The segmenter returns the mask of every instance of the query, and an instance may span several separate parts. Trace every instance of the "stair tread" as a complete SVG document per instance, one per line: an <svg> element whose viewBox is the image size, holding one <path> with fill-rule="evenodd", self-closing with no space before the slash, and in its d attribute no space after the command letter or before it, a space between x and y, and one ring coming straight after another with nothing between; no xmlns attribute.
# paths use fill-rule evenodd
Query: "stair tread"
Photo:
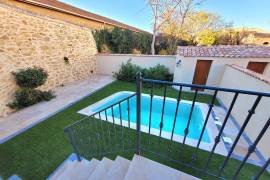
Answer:
<svg viewBox="0 0 270 180"><path fill-rule="evenodd" d="M71 161L73 162L68 162L68 165L66 169L65 167L65 170L60 173L55 179L58 180L66 179L65 180L71 179L70 178L73 172L73 169L78 165L79 161Z"/></svg>
<svg viewBox="0 0 270 180"><path fill-rule="evenodd" d="M69 167L71 163L74 163L70 161L68 161L66 162L58 169L57 170L55 173L55 175L54 173L52 177L50 177L50 180L55 180Z"/></svg>
<svg viewBox="0 0 270 180"><path fill-rule="evenodd" d="M134 155L127 172L124 178L124 180L138 180L136 179L145 180L153 180L151 179L160 180L166 179L177 180L198 180L198 178L192 176L167 166L151 160L143 157L142 156Z"/></svg>
<svg viewBox="0 0 270 180"><path fill-rule="evenodd" d="M127 171L130 164L130 160L128 160L120 156L117 156L117 157L110 168L110 169L105 178L103 179L110 180L118 180L123 179Z"/></svg>
<svg viewBox="0 0 270 180"><path fill-rule="evenodd" d="M75 180L75 179L78 180L84 180L89 178L91 174L95 169L99 163L100 161L96 159L94 159L94 158L90 161L84 159L80 162L79 163L75 168L74 166L73 172L70 177L70 179Z"/></svg>
<svg viewBox="0 0 270 180"><path fill-rule="evenodd" d="M105 157L104 157L99 163L93 172L88 179L89 180L99 180L103 179L106 175L110 168L113 163L113 161Z"/></svg>

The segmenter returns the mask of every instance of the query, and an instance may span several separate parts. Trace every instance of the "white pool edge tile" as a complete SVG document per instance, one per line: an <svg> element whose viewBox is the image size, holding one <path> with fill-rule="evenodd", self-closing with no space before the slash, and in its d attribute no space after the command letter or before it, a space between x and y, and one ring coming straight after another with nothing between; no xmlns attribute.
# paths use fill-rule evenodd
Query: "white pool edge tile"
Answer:
<svg viewBox="0 0 270 180"><path fill-rule="evenodd" d="M217 134L217 129L215 124L214 123L214 119L210 114L208 122L206 126L206 127L210 141L211 142L207 142L201 141L200 144L199 148L207 151L211 151L215 141L215 137L214 134ZM135 93L136 92L128 91L120 91L109 96L77 112L78 113L88 116L90 116L95 113L93 109L111 100L115 97L122 93L128 93L131 95ZM209 108L207 104L198 102L195 102L195 105L199 105L201 112L203 116L203 120L205 120ZM221 155L227 155L227 151L222 141L218 144L216 151L214 152ZM196 148L198 141L199 140L187 137L186 137L186 144ZM180 135L174 133L173 138L172 140L176 142L182 143L183 142L184 136ZM161 134L161 137L171 140L171 135L172 133L167 132L163 130ZM150 134L154 135L159 136L160 130L155 128L150 128ZM141 125L141 131L147 133L149 133L149 126ZM121 125L120 120L121 119L115 118L114 119L114 123L118 125ZM128 121L126 120L122 120L122 125L126 127L128 127ZM136 123L130 122L130 126L131 128L136 130ZM107 116L107 121L111 123L113 123L113 119L111 116ZM174 101L176 102L177 100L173 98L167 97L166 96L166 100ZM180 101L184 103L192 104L192 101L182 100ZM101 114L101 120L106 121L106 116ZM154 95L153 98L163 99L163 97L161 96ZM142 96L147 97L151 97L149 96L151 95L142 93ZM99 116L98 115L95 117L99 119Z"/></svg>

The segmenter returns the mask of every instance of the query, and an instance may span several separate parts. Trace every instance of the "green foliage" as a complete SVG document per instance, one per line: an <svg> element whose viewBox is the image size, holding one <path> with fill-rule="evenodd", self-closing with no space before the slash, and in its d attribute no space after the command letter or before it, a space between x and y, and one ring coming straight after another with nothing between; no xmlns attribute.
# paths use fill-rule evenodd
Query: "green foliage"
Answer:
<svg viewBox="0 0 270 180"><path fill-rule="evenodd" d="M128 54L132 52L132 33L130 30L123 30L117 27L113 29L111 33L112 35L112 44L111 48L113 52L116 52L122 54Z"/></svg>
<svg viewBox="0 0 270 180"><path fill-rule="evenodd" d="M102 30L97 30L93 32L94 39L95 39L98 51L99 52L103 52L103 49L104 45L110 46L111 44L111 34L108 29L100 29Z"/></svg>
<svg viewBox="0 0 270 180"><path fill-rule="evenodd" d="M202 31L198 36L197 41L199 45L213 45L216 41L216 33L212 31L206 30L204 31Z"/></svg>
<svg viewBox="0 0 270 180"><path fill-rule="evenodd" d="M133 43L134 48L135 48L141 51L142 54L149 54L151 50L151 41L152 43L151 35L144 33L133 33L133 39L132 37Z"/></svg>
<svg viewBox="0 0 270 180"><path fill-rule="evenodd" d="M16 109L16 108L20 109L20 108L29 106L41 101L39 95L39 91L34 89L28 88L21 88L23 89L16 90L15 94L15 98L16 100L9 104L7 105L11 108Z"/></svg>
<svg viewBox="0 0 270 180"><path fill-rule="evenodd" d="M14 75L16 82L20 87L29 88L35 88L42 85L46 82L48 75L48 73L43 69L38 67L34 67L32 68L22 69L17 72L12 72L13 76Z"/></svg>
<svg viewBox="0 0 270 180"><path fill-rule="evenodd" d="M48 101L55 97L52 91L46 91L36 90L35 88L44 84L45 83L48 76L47 72L43 69L41 68L35 67L33 68L29 68L20 70L17 72L12 72L15 78L16 82L20 87L15 93L15 100L12 102L7 104L7 106L13 109L19 109L21 108L30 106L37 103L41 101Z"/></svg>
<svg viewBox="0 0 270 180"><path fill-rule="evenodd" d="M119 80L130 82L136 81L135 80L137 72L139 72L143 70L142 68L136 65L131 63L131 59L130 59L126 62L128 63L122 63L119 71L118 72L114 72L113 75L113 76Z"/></svg>
<svg viewBox="0 0 270 180"><path fill-rule="evenodd" d="M50 90L48 91L40 91L40 95L39 93L40 97L40 99L43 101L49 101L54 98L57 97L52 93L54 92Z"/></svg>
<svg viewBox="0 0 270 180"><path fill-rule="evenodd" d="M116 27L111 30L106 29L98 30L94 31L94 36L96 43L98 51L99 52L104 53L113 52L111 53L127 54L132 53L133 49L137 49L138 50L143 54L148 54L150 53L151 41L151 35L146 33L142 33L132 32L132 31Z"/></svg>
<svg viewBox="0 0 270 180"><path fill-rule="evenodd" d="M161 65L159 64L153 67L146 69L148 68L143 68L137 65L131 63L131 59L130 59L126 62L128 63L122 63L122 64L119 71L118 72L114 72L114 77L118 79L119 80L130 82L134 82L135 81L137 72L142 72L143 76L146 78L152 79L163 80L172 81L172 75L173 74L169 73L169 69L163 65Z"/></svg>
<svg viewBox="0 0 270 180"><path fill-rule="evenodd" d="M175 55L176 53L177 46L186 46L192 44L189 41L183 40L182 39L171 36L164 34L160 34L155 38L157 38L155 47L155 51L157 54L164 55Z"/></svg>
<svg viewBox="0 0 270 180"><path fill-rule="evenodd" d="M173 80L173 76L169 71L169 70L166 66L158 64L159 65L153 66L155 67L151 67L148 69L144 69L143 74L145 78L152 79L160 80L171 81Z"/></svg>
<svg viewBox="0 0 270 180"><path fill-rule="evenodd" d="M11 103L8 104L9 107L13 109L19 109L21 108L30 106L44 100L48 101L55 97L52 92L53 91L42 91L30 88L22 88L15 91L15 100Z"/></svg>
<svg viewBox="0 0 270 180"><path fill-rule="evenodd" d="M99 101L119 91L136 91L135 83L129 83L121 81L116 81L94 93L51 117L13 138L7 142L0 145L0 170L2 179L6 179L16 172L23 179L46 179L59 165L67 157L74 152L63 130L68 125L77 121L85 116L78 114L77 111L88 105ZM190 174L202 179L215 179L212 177L205 176L194 169L181 166L173 161L165 161L161 158L154 157L149 154L144 153L143 156ZM179 143L172 146L171 158L179 158L179 148L181 151L184 162L190 162L190 158L196 149L189 146L182 146ZM239 179L248 179L259 171L260 167L247 163L240 174ZM224 173L225 179L231 179L236 170L239 166L240 161L231 159L228 168L226 168ZM224 162L224 156L214 154L209 167L211 172L216 172L221 163ZM209 156L209 152L199 149L198 150L198 154L199 160L196 161L199 167L203 166ZM212 99L212 95L198 94L197 102L210 103ZM125 153L113 154L114 157L109 156L109 158L114 159L118 154L131 160L135 152L131 151ZM168 87L167 92L168 97L177 98L179 92L171 87ZM182 99L192 101L195 93L182 91ZM154 95L164 96L164 88L155 88ZM169 142L163 139L159 148L163 150L168 147ZM142 133L142 142L148 142L149 137ZM269 173L265 172L261 178L262 179L269 179ZM103 144L108 144L108 139L103 138L101 142ZM121 128L116 126L117 134L121 135ZM151 143L151 149L157 149L157 144ZM143 93L149 93L149 89L143 87ZM135 137L136 132L131 130L131 137ZM150 135L151 141L157 143L158 141L152 141L152 137L155 140L156 136ZM96 130L92 133L100 133L100 131ZM107 127L106 121L103 125L103 127ZM130 142L126 138L123 142ZM130 136L123 136L128 138Z"/></svg>

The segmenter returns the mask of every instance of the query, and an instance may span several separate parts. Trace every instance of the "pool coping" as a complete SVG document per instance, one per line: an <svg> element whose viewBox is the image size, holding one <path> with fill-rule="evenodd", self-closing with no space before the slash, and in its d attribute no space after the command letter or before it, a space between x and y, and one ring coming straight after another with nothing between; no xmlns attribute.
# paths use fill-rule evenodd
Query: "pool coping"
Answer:
<svg viewBox="0 0 270 180"><path fill-rule="evenodd" d="M214 123L214 119L211 115L209 118L208 122L206 126L210 142L205 142L201 141L200 144L199 148L207 151L211 151L215 141L214 142L215 136L213 135L218 133L218 129ZM109 96L78 111L77 113L88 116L90 116L98 111L96 111L91 110L110 100L122 93L130 93L130 95L134 94L136 92L128 91L119 91ZM207 103L195 102L195 105L198 105L201 111L203 118L203 122L205 121L207 112L209 108ZM228 152L222 140L218 145L216 149L215 153L222 155L226 155ZM192 138L186 137L186 142L185 144L195 147L197 146L198 140ZM182 143L185 136L174 134L172 140L176 142ZM171 135L172 133L164 131L162 131L161 136L162 137L166 139L171 139ZM150 134L159 136L160 130L155 128L150 128ZM141 125L141 128L142 132L149 133L149 126ZM121 121L120 119L116 118L114 118L114 123L118 125L121 125ZM136 123L130 122L130 126L132 129L136 129ZM178 101L175 98L167 97L166 96L166 100L174 101ZM107 116L107 120L112 123L113 122L113 118L111 116ZM122 123L123 126L128 127L128 121L124 120ZM192 104L192 101L185 100L181 100L181 102ZM154 97L159 99L163 99L163 97L161 96L154 95ZM103 115L101 115L101 120L106 121L106 117ZM142 93L142 97L143 96L151 97L150 96L149 94ZM99 118L99 114L94 117Z"/></svg>

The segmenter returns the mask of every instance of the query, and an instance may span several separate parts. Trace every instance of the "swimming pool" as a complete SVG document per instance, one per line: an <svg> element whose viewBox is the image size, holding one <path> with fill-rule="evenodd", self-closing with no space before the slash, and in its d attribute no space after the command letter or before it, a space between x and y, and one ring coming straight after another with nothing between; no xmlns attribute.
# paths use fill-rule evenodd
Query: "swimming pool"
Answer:
<svg viewBox="0 0 270 180"><path fill-rule="evenodd" d="M135 92L123 91L114 94L78 112L82 114L90 115L111 105L129 96ZM184 131L187 125L188 120L191 107L191 102L189 101L182 100L179 105L178 111L178 115L176 119L174 134L177 135L184 136ZM189 131L187 138L198 140L203 126L204 120L202 112L200 106L196 103L193 110L192 117L190 122ZM162 132L172 133L172 131L175 112L177 103L176 99L170 98L166 98L165 105L163 121L163 125ZM153 96L152 108L151 129L158 131L160 130L161 115L162 113L163 97L159 96ZM141 125L149 128L150 104L150 96L146 94L142 94L141 101ZM136 123L136 95L130 99L130 123ZM127 101L121 102L121 110L122 120L127 122L128 118ZM120 119L120 109L118 105L113 107L113 111L115 119ZM207 128L206 128L202 138L202 142L210 143L210 140ZM108 117L112 116L112 110L108 108L107 113ZM102 115L104 116L104 111Z"/></svg>

